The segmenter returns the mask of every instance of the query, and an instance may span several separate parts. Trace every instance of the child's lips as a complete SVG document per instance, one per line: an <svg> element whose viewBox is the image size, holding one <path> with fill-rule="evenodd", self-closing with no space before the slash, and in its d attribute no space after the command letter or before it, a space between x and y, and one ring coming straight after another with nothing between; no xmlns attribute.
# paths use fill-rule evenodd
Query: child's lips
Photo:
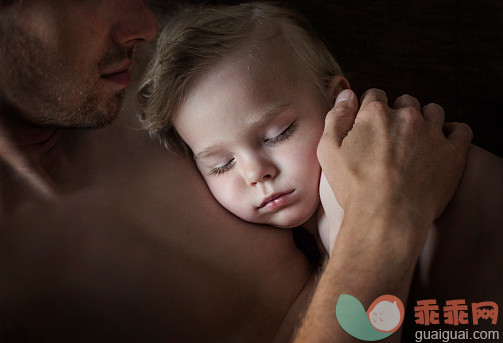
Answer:
<svg viewBox="0 0 503 343"><path fill-rule="evenodd" d="M294 191L295 190L291 190L286 192L274 193L264 198L262 202L258 207L258 209L273 210L275 210L285 206L291 201L291 195Z"/></svg>

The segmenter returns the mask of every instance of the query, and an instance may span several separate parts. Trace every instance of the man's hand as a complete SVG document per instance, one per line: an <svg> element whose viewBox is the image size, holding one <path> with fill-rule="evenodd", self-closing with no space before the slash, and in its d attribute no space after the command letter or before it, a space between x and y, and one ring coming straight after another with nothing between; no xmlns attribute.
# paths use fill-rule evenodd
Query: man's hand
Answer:
<svg viewBox="0 0 503 343"><path fill-rule="evenodd" d="M327 115L324 133L318 147L318 157L324 172L337 199L347 214L348 210L358 211L359 215L365 212L372 215L388 213L398 219L413 220L425 229L421 238L426 237L426 230L441 213L453 195L462 175L470 142L472 137L471 131L467 125L456 123L444 124L444 110L436 104L424 105L422 114L419 102L411 96L403 95L397 99L393 109L388 107L386 94L380 90L372 89L363 94L361 108L357 113L358 104L355 94L348 89L340 93L334 107Z"/></svg>
<svg viewBox="0 0 503 343"><path fill-rule="evenodd" d="M418 100L406 95L398 98L393 109L388 107L386 95L380 90L370 90L363 96L360 111L353 91L345 90L340 94L334 107L327 116L325 130L318 148L318 158L329 183L344 211L344 219L333 250L296 338L296 342L358 342L359 340L346 333L339 324L335 310L340 294L354 295L366 308L379 296L392 293L406 303L414 268L427 235L427 230L452 197L462 174L471 137L471 130L464 124L444 124L444 113L440 106L432 104L425 106L422 114ZM383 341L400 342L400 332L396 332Z"/></svg>

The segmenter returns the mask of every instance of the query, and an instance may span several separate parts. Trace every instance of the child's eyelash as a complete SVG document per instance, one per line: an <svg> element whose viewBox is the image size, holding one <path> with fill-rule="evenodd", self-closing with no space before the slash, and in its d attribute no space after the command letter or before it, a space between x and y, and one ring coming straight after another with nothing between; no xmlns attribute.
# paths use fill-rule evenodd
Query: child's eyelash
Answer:
<svg viewBox="0 0 503 343"><path fill-rule="evenodd" d="M215 167L211 169L210 174L212 176L217 176L222 174L229 170L233 165L235 160L234 157L233 159L229 161L229 162L222 166Z"/></svg>
<svg viewBox="0 0 503 343"><path fill-rule="evenodd" d="M292 122L284 131L275 137L268 139L264 141L269 145L273 145L281 142L289 138L295 130L296 130L297 126L296 122Z"/></svg>
<svg viewBox="0 0 503 343"><path fill-rule="evenodd" d="M264 140L267 145L274 145L286 140L291 137L292 133L296 130L297 126L297 122L292 122L285 130L278 135L272 138ZM235 162L234 158L229 161L229 162L222 166L215 167L211 169L209 174L212 176L217 176L222 174L231 169Z"/></svg>

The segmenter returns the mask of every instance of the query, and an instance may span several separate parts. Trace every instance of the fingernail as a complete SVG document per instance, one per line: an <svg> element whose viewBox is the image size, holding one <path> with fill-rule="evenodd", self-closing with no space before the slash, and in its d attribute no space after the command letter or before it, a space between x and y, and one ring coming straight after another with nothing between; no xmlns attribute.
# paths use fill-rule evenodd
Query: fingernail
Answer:
<svg viewBox="0 0 503 343"><path fill-rule="evenodd" d="M344 89L346 90L341 91L338 95L336 99L335 105L341 102L346 101L350 99L352 95L352 92L348 89Z"/></svg>

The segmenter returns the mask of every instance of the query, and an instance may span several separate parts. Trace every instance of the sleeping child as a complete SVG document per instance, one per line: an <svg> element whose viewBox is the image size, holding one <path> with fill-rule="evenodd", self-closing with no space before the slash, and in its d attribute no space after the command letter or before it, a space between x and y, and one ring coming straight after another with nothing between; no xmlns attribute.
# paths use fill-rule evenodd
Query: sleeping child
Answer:
<svg viewBox="0 0 503 343"><path fill-rule="evenodd" d="M161 140L169 150L190 155L217 201L233 214L249 222L266 224L287 229L302 227L321 239L326 252L331 253L343 216L343 212L321 170L316 153L318 143L323 132L325 115L331 109L338 94L350 86L330 52L301 15L281 7L264 3L244 3L239 5L198 7L181 11L160 34L157 48L138 97L143 125L151 134ZM441 278L448 274L453 264L440 254L450 243L459 258L466 252L466 261L473 261L468 252L479 254L476 246L472 245L474 234L481 240L489 237L484 256L500 255L501 249L494 245L501 236L501 217L496 210L501 204L502 174L502 159L472 145L460 189L442 217L443 230L437 232L442 249L431 248L425 262L431 264L438 255L446 264L435 262L436 271ZM479 231L474 225L483 225L485 229ZM477 274L485 270L474 267ZM430 248L436 244L430 239ZM490 257L490 261L503 260Z"/></svg>
<svg viewBox="0 0 503 343"><path fill-rule="evenodd" d="M293 228L301 226L317 237L319 229L326 249L330 252L334 241L334 230L329 230L329 223L338 228L342 219L342 212L326 180L320 181L321 169L316 156L317 146L323 132L325 115L331 108L338 93L350 85L324 44L311 30L303 17L289 10L263 3L248 3L239 5L210 8L203 7L186 10L173 19L160 36L153 63L140 93L140 102L144 104L143 121L145 127L171 150L191 154L215 199L233 214L249 222L267 224L282 228ZM320 205L320 193L325 207L332 207L328 219Z"/></svg>

